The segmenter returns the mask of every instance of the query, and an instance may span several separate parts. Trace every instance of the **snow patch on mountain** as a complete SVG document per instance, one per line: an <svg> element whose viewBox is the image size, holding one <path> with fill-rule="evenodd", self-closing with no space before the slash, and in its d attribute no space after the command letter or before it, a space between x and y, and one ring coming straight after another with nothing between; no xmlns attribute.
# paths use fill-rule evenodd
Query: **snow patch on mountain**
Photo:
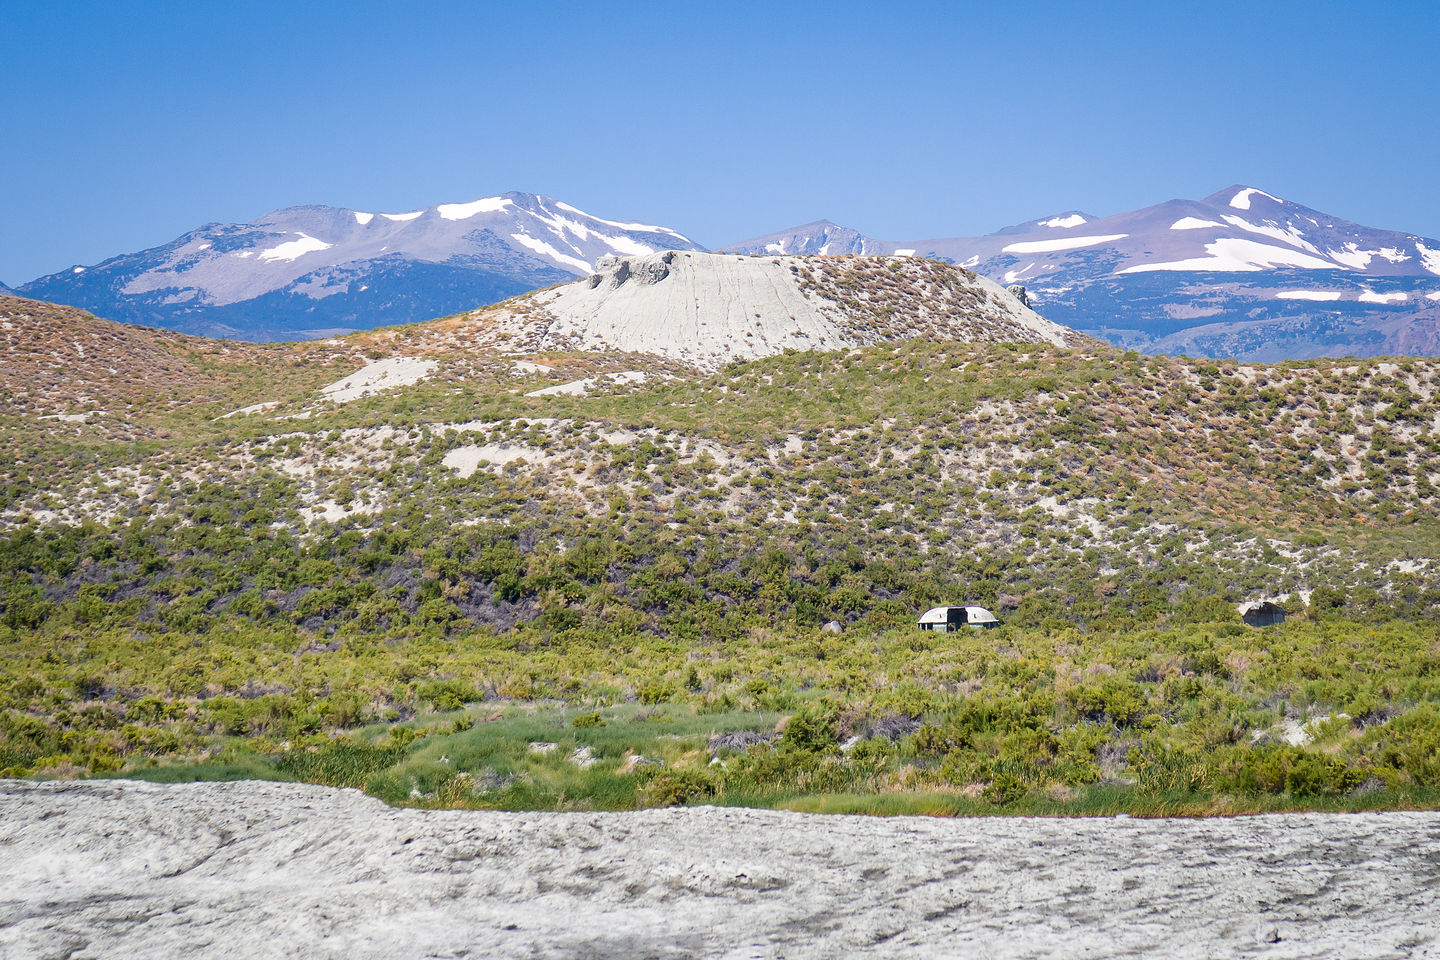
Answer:
<svg viewBox="0 0 1440 960"><path fill-rule="evenodd" d="M1371 250L1361 250L1357 242L1347 242L1342 250L1327 249L1326 254L1336 261L1358 270L1365 270L1375 257L1380 257L1392 263L1401 263L1410 259L1409 255L1395 247L1383 247Z"/></svg>
<svg viewBox="0 0 1440 960"><path fill-rule="evenodd" d="M1067 237L1035 241L1025 241L1008 244L1002 248L1004 252L1021 253L1055 252L1109 243L1126 238L1129 234L1112 234L1114 235Z"/></svg>
<svg viewBox="0 0 1440 960"><path fill-rule="evenodd" d="M1048 220L1039 221L1036 225L1051 228L1070 228L1084 224L1088 222L1086 218L1078 213L1074 213L1067 216L1055 217Z"/></svg>
<svg viewBox="0 0 1440 960"><path fill-rule="evenodd" d="M1185 230L1215 228L1222 228L1223 224L1212 220L1208 220L1191 216L1187 216L1177 220L1171 224L1169 229L1174 230Z"/></svg>
<svg viewBox="0 0 1440 960"><path fill-rule="evenodd" d="M298 233L299 239L285 242L273 247L259 252L258 259L265 262L287 262L292 261L305 254L328 249L333 245L303 233Z"/></svg>
<svg viewBox="0 0 1440 960"><path fill-rule="evenodd" d="M1431 249L1417 239L1414 244L1420 257L1422 266L1433 274L1440 275L1440 249Z"/></svg>
<svg viewBox="0 0 1440 960"><path fill-rule="evenodd" d="M689 238L678 232L669 228L641 223L633 223L610 220L595 216L566 203L558 201L554 205L560 209L582 216L588 219L627 231L657 233L667 234L682 240L689 244Z"/></svg>
<svg viewBox="0 0 1440 960"><path fill-rule="evenodd" d="M528 210L524 212L542 223L576 254L582 254L581 250L567 240L567 233L582 242L594 239L604 244L611 250L625 255L640 256L656 252L654 247L625 236L616 237L602 233L575 220L554 214L540 204L543 214ZM588 272L590 268L587 261L565 257L556 256L561 262L576 265L583 264L582 269ZM594 222L605 222L557 202L556 207L564 207Z"/></svg>
<svg viewBox="0 0 1440 960"><path fill-rule="evenodd" d="M1356 243L1350 241L1342 250L1327 249L1326 254L1338 262L1354 269L1361 270L1365 269L1374 257L1373 252L1361 251Z"/></svg>
<svg viewBox="0 0 1440 960"><path fill-rule="evenodd" d="M398 214L383 213L382 216L389 220L396 222L407 222L418 218L424 214L424 209L421 210Z"/></svg>
<svg viewBox="0 0 1440 960"><path fill-rule="evenodd" d="M362 226L368 225L374 219L374 213L355 211L352 213L357 223Z"/></svg>
<svg viewBox="0 0 1440 960"><path fill-rule="evenodd" d="M508 206L513 206L513 201L507 198L499 197L488 197L467 203L449 204L439 204L436 209L441 218L452 220L461 220L468 219L480 213L487 213L501 212Z"/></svg>
<svg viewBox="0 0 1440 960"><path fill-rule="evenodd" d="M1251 272L1281 266L1290 266L1308 269L1334 269L1336 264L1303 253L1239 238L1223 238L1204 245L1208 256L1161 263L1139 264L1117 271L1121 274L1164 271Z"/></svg>
<svg viewBox="0 0 1440 960"><path fill-rule="evenodd" d="M1284 228L1272 223L1268 223L1260 225L1253 224L1238 216L1226 215L1223 219L1231 225L1250 232L1270 237L1316 254L1321 253L1315 246L1304 239L1304 235L1298 230L1292 226Z"/></svg>
<svg viewBox="0 0 1440 960"><path fill-rule="evenodd" d="M655 248L626 237L613 237L599 234L595 234L596 238L600 240L617 253L634 256L642 256L656 252Z"/></svg>
<svg viewBox="0 0 1440 960"><path fill-rule="evenodd" d="M1283 300L1298 300L1322 302L1331 302L1340 300L1342 293L1338 291L1296 290L1284 290L1276 293L1275 298Z"/></svg>
<svg viewBox="0 0 1440 960"><path fill-rule="evenodd" d="M1402 291L1387 293L1379 293L1366 289L1358 298L1360 302L1380 304L1387 304L1402 303L1408 301L1408 294Z"/></svg>
<svg viewBox="0 0 1440 960"><path fill-rule="evenodd" d="M584 272L589 272L593 269L590 263L577 257L562 253L550 244L524 234L511 234L511 238L525 247L563 264L577 268Z"/></svg>
<svg viewBox="0 0 1440 960"><path fill-rule="evenodd" d="M1230 206L1238 209L1249 210L1251 206L1251 198L1258 194L1278 203L1284 203L1281 199L1256 188L1244 188L1234 195L1230 201Z"/></svg>

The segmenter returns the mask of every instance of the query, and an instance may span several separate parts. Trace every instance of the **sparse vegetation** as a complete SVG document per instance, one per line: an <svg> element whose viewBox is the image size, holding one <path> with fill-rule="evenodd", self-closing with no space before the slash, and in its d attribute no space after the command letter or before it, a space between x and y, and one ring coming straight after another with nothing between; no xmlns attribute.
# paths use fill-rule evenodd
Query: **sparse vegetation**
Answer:
<svg viewBox="0 0 1440 960"><path fill-rule="evenodd" d="M463 318L319 344L221 348L165 334L134 333L136 371L158 350L189 364L174 383L127 372L99 347L65 359L68 386L11 337L0 438L10 455L0 477L0 766L8 775L263 776L362 786L395 804L609 809L696 801L890 812L1188 812L1433 805L1440 783L1440 596L1431 562L1440 552L1437 366L1433 361L1321 361L1262 366L1046 347L908 341L837 353L792 353L697 376L642 356L512 356L468 349ZM437 357L438 374L408 389L335 406L314 394L376 353ZM913 630L915 612L941 602L982 602L1007 622L999 631L938 635ZM538 386L637 368L678 377L577 396L526 396ZM1290 593L1291 622L1259 632L1239 625L1236 601ZM826 277L883 311L887 269ZM27 328L25 343L58 340L70 314ZM265 401L265 412L216 418Z"/></svg>

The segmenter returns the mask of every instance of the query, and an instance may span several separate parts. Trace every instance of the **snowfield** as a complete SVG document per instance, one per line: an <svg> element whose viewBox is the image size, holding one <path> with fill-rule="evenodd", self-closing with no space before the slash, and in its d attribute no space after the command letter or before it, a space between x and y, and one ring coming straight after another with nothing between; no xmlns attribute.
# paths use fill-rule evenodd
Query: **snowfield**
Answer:
<svg viewBox="0 0 1440 960"><path fill-rule="evenodd" d="M1129 234L1114 234L1114 235L1066 237L1047 240L1017 242L1002 247L1003 252L1023 253L1056 252L1107 243L1126 238Z"/></svg>
<svg viewBox="0 0 1440 960"><path fill-rule="evenodd" d="M1186 216L1175 221L1170 227L1171 230L1182 230L1216 228L1223 227L1223 224L1218 222L1190 216Z"/></svg>
<svg viewBox="0 0 1440 960"><path fill-rule="evenodd" d="M1101 957L1440 958L1440 812L1265 816L1207 820L872 818L706 807L615 813L524 813L394 810L356 791L266 782L159 785L128 781L33 782L0 780L0 955L8 957L247 958L681 958Z"/></svg>
<svg viewBox="0 0 1440 960"><path fill-rule="evenodd" d="M305 254L328 249L333 245L302 233L298 233L299 239L282 243L274 247L263 250L258 253L258 260L266 262L273 262L280 261L285 262L292 261Z"/></svg>
<svg viewBox="0 0 1440 960"><path fill-rule="evenodd" d="M1251 208L1251 198L1258 194L1278 203L1284 203L1281 199L1256 188L1246 188L1239 191L1231 200L1229 205L1235 208L1247 210Z"/></svg>
<svg viewBox="0 0 1440 960"><path fill-rule="evenodd" d="M1300 300L1320 302L1333 302L1341 299L1342 293L1338 291L1291 290L1278 291L1275 295L1277 299L1288 300Z"/></svg>
<svg viewBox="0 0 1440 960"><path fill-rule="evenodd" d="M681 233L669 228L642 223L616 221L594 216L566 203L557 201L555 207L576 214L591 220L624 230L629 231L666 234L689 243L689 239Z"/></svg>
<svg viewBox="0 0 1440 960"><path fill-rule="evenodd" d="M593 269L590 263L577 257L562 253L550 244L527 235L517 233L510 235L516 242L561 264L588 273Z"/></svg>
<svg viewBox="0 0 1440 960"><path fill-rule="evenodd" d="M1235 238L1223 238L1204 245L1208 256L1163 263L1141 264L1122 269L1118 273L1123 274L1158 271L1252 272L1279 266L1292 266L1310 269L1335 269L1337 264L1294 250L1281 248L1250 240Z"/></svg>
<svg viewBox="0 0 1440 960"><path fill-rule="evenodd" d="M442 204L437 206L437 212L442 218L452 220L460 220L467 219L479 213L488 212L500 212L508 205L513 206L513 201L500 197L491 197L477 200L469 203L453 204Z"/></svg>
<svg viewBox="0 0 1440 960"><path fill-rule="evenodd" d="M1088 222L1086 218L1080 214L1076 213L1070 215L1061 217L1055 217L1047 220L1039 221L1036 225L1052 228L1070 228L1081 225Z"/></svg>

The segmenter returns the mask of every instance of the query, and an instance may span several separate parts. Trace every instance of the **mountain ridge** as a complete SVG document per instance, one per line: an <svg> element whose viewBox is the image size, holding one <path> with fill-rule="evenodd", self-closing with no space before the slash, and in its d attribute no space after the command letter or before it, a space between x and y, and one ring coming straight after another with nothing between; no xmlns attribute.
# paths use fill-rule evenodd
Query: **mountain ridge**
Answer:
<svg viewBox="0 0 1440 960"><path fill-rule="evenodd" d="M671 248L697 250L701 247L672 228L597 217L549 196L514 192L461 203L442 203L399 214L303 204L275 210L245 224L208 223L159 246L45 276L20 286L17 295L76 306L109 318L205 335L265 340L320 337L355 329L432 319L590 273L594 258L609 254L640 254Z"/></svg>
<svg viewBox="0 0 1440 960"><path fill-rule="evenodd" d="M906 252L959 264L1004 284L1023 284L1033 305L1052 319L1124 347L1160 352L1184 351L1257 360L1352 354L1361 356L1440 351L1440 242L1409 233L1372 229L1238 183L1199 200L1177 198L1134 211L1100 217L1073 210L1019 223L985 236L883 241L843 227L852 243L877 252ZM725 249L762 255L779 236L793 253L815 252L823 238L800 227L728 245Z"/></svg>
<svg viewBox="0 0 1440 960"><path fill-rule="evenodd" d="M1003 286L1023 285L1029 305L1057 322L1119 346L1157 353L1183 352L1264 361L1330 355L1440 354L1440 241L1401 232L1372 229L1237 183L1199 200L1176 198L1142 209L1102 217L1073 209L1010 225L988 235L885 242L824 219L726 246L721 252L761 255L892 255L928 257L972 270ZM20 296L73 305L108 318L206 336L259 340L313 339L458 313L590 274L601 257L642 257L672 249L698 253L702 247L670 227L598 217L552 197L514 192L394 214L312 204L281 208L245 224L207 223L165 244L38 278L12 291Z"/></svg>

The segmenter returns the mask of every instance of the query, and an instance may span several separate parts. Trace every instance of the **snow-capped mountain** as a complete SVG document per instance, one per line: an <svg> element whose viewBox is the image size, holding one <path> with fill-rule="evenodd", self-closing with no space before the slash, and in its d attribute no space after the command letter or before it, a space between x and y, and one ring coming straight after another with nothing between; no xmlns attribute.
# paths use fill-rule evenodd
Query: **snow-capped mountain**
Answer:
<svg viewBox="0 0 1440 960"><path fill-rule="evenodd" d="M805 225L755 238L740 245L725 248L720 252L763 253L786 255L821 255L874 254L891 252L885 242L869 238L850 228L842 227L827 220L820 220Z"/></svg>
<svg viewBox="0 0 1440 960"><path fill-rule="evenodd" d="M667 249L700 250L699 246L670 228L596 217L550 197L509 192L465 203L448 203L407 212L386 213L305 205L273 212L246 224L207 224L162 246L43 277L19 287L19 295L81 307L102 317L206 335L260 340L311 337L446 315L591 273L595 259L608 255L641 255Z"/></svg>
<svg viewBox="0 0 1440 960"><path fill-rule="evenodd" d="M1177 200L1105 218L1074 210L1022 223L983 237L890 242L845 231L849 243L876 252L912 253L960 264L1004 284L1025 285L1031 305L1050 319L1124 345L1157 352L1183 352L1261 359L1349 354L1440 353L1440 241L1356 224L1246 186L1235 185L1199 201ZM811 251L823 234L810 225L732 245L729 250L765 254L782 237L791 251Z"/></svg>

